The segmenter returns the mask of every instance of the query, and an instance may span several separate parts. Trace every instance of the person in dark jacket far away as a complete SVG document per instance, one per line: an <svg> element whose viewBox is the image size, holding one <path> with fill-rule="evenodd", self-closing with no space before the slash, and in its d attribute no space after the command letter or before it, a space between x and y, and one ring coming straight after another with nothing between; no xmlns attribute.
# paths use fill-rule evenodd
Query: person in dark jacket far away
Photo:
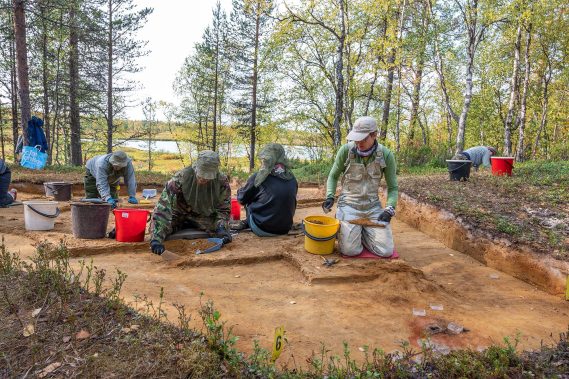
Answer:
<svg viewBox="0 0 569 379"><path fill-rule="evenodd" d="M86 198L100 198L109 203L115 208L118 200L117 187L121 177L124 178L129 194L128 202L132 204L138 204L136 197L136 181L132 161L124 151L118 151L104 155L95 156L86 162L86 172L84 180L85 192Z"/></svg>
<svg viewBox="0 0 569 379"><path fill-rule="evenodd" d="M15 189L8 191L9 186L11 181L11 172L5 163L4 160L0 159L0 208L4 208L11 204L16 200L17 192Z"/></svg>
<svg viewBox="0 0 569 379"><path fill-rule="evenodd" d="M292 227L296 206L296 197L298 189L298 183L291 170L283 146L276 143L270 143L263 148L259 154L262 164L261 169L250 177L245 186L237 190L237 199L246 209L247 216L240 228L250 227L257 236L267 237L287 234Z"/></svg>
<svg viewBox="0 0 569 379"><path fill-rule="evenodd" d="M477 171L479 167L481 165L487 168L491 166L490 157L497 155L497 151L494 147L490 146L476 146L465 150L461 153L456 154L452 159L455 160L468 160L472 161L472 165Z"/></svg>

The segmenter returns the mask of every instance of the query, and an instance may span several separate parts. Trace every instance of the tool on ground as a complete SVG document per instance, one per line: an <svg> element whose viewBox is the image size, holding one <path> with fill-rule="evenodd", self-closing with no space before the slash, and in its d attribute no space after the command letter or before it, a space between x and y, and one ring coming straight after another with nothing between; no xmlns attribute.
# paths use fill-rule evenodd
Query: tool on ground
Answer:
<svg viewBox="0 0 569 379"><path fill-rule="evenodd" d="M335 258L326 258L322 257L323 261L323 265L327 267L330 267L339 262L339 259Z"/></svg>
<svg viewBox="0 0 569 379"><path fill-rule="evenodd" d="M142 195L147 201L149 197L150 198L155 197L157 194L157 190L155 189L143 189L142 191Z"/></svg>
<svg viewBox="0 0 569 379"><path fill-rule="evenodd" d="M164 261L170 262L182 259L183 258L179 255L172 252L168 250L164 250L164 252L160 255Z"/></svg>
<svg viewBox="0 0 569 379"><path fill-rule="evenodd" d="M210 242L215 243L215 245L202 251L203 250L197 250L195 254L197 255L211 253L220 250L224 244L222 238L208 238L207 240Z"/></svg>

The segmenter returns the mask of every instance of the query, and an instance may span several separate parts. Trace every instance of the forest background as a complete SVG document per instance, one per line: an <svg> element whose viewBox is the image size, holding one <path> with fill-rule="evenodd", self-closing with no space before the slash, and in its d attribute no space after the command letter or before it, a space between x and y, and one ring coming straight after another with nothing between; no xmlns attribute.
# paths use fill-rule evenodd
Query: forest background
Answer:
<svg viewBox="0 0 569 379"><path fill-rule="evenodd" d="M225 170L235 175L245 175L256 167L255 155L266 142L278 142L303 153L292 161L296 168L323 178L336 151L359 116L370 115L378 119L380 141L395 151L400 167L442 167L453 153L475 145L493 145L505 156L515 156L517 160L569 160L569 70L567 66L569 47L569 6L562 0L332 0L304 1L234 0L230 11L218 4L212 8L211 22L183 64L172 87L181 101L176 105L152 98L137 103L132 97L141 87L130 75L141 70L139 59L147 54L146 43L136 35L152 15L152 8L139 8L132 0L5 0L0 3L0 138L2 159L14 161L14 144L32 114L42 118L50 147L49 164L80 167L91 156L122 148L134 156L137 169L170 172L189 164L201 149L219 150ZM142 107L144 120L130 120L125 117L128 107ZM168 141L175 143L176 152L162 152L158 144ZM125 148L131 142L143 143L145 150Z"/></svg>

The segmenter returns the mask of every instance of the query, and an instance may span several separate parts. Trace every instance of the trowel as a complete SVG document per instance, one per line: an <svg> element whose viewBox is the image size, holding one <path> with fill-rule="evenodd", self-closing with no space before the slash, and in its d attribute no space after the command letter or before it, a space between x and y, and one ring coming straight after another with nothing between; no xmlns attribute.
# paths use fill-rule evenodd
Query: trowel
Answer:
<svg viewBox="0 0 569 379"><path fill-rule="evenodd" d="M179 255L168 250L164 250L164 252L160 255L164 261L169 262L171 262L182 259L183 258Z"/></svg>

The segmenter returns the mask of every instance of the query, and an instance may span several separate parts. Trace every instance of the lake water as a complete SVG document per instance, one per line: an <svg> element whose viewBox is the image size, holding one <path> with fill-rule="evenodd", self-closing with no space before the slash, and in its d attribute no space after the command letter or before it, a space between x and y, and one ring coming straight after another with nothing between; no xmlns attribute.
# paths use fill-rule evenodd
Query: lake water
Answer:
<svg viewBox="0 0 569 379"><path fill-rule="evenodd" d="M197 151L195 145L191 143L182 141L180 142L164 140L152 141L152 151L156 152L171 153L177 154L181 152L183 154L193 154ZM304 146L283 145L289 159L294 158L304 160L315 160L320 158L327 151L321 148ZM240 144L224 144L218 146L218 151L221 156L240 157L247 157L248 146ZM142 140L117 140L120 146L148 151L148 141Z"/></svg>

